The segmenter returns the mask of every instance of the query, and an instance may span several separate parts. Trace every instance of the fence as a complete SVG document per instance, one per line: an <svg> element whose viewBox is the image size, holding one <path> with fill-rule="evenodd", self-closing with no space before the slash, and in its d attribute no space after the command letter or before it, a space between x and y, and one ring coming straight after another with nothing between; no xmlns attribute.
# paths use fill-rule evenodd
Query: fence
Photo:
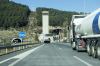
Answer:
<svg viewBox="0 0 100 66"><path fill-rule="evenodd" d="M8 54L9 53L21 50L31 47L38 45L37 43L33 44L24 44L12 45L4 46L0 46L0 55Z"/></svg>

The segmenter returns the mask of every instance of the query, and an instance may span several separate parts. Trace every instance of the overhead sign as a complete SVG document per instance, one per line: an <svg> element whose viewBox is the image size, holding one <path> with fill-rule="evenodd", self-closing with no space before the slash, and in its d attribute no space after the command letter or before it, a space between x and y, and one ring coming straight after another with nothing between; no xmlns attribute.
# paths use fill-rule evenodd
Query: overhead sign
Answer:
<svg viewBox="0 0 100 66"><path fill-rule="evenodd" d="M19 32L19 38L25 38L26 36L26 32Z"/></svg>

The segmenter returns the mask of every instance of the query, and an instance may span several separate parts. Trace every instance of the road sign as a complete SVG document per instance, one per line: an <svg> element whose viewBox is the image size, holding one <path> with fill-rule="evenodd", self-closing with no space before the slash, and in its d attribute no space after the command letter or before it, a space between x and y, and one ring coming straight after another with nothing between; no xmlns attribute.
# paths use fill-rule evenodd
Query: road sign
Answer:
<svg viewBox="0 0 100 66"><path fill-rule="evenodd" d="M19 38L25 38L26 34L26 32L19 32Z"/></svg>

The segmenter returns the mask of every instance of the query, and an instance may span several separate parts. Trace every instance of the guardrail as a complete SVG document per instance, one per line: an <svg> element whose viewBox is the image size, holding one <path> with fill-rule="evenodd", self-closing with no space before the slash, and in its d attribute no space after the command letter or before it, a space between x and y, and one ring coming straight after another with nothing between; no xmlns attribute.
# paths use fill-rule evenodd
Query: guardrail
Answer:
<svg viewBox="0 0 100 66"><path fill-rule="evenodd" d="M0 55L8 54L9 53L21 50L35 46L37 43L32 44L34 43L30 44L24 44L12 45L4 46L0 46Z"/></svg>

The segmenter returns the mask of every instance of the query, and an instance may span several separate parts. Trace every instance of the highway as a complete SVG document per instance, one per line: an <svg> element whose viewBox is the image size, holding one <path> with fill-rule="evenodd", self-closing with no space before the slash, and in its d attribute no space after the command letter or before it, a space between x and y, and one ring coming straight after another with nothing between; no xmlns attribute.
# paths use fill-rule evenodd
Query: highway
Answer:
<svg viewBox="0 0 100 66"><path fill-rule="evenodd" d="M36 47L32 47L32 48L19 51L12 53L6 55L0 56L0 66L100 66L100 60L92 58L93 57L87 56L89 55L85 52L77 52L71 49L71 47L69 43L57 43L53 44L53 43L51 44L42 44Z"/></svg>

